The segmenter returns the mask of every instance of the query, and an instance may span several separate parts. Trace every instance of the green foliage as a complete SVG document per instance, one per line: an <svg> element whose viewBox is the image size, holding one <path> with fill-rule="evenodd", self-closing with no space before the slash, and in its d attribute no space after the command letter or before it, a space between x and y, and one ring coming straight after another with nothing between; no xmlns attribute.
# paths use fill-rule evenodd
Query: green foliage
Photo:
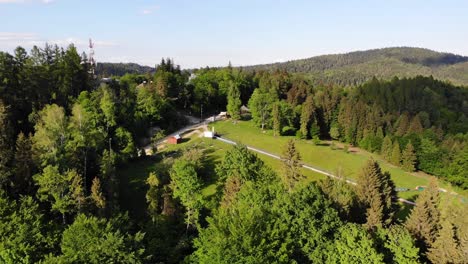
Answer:
<svg viewBox="0 0 468 264"><path fill-rule="evenodd" d="M52 165L65 166L66 160L66 156L65 147L68 140L69 139L67 119L65 115L65 110L61 107L55 104L51 105L47 105L44 109L39 112L39 116L35 126L35 133L32 139L34 152L38 160L42 167L46 167L48 165Z"/></svg>
<svg viewBox="0 0 468 264"><path fill-rule="evenodd" d="M216 166L216 173L222 182L223 181L231 177L238 177L243 184L247 181L260 182L268 182L275 178L275 175L267 167L261 159L257 157L257 155L252 152L248 150L246 146L238 144L227 152L222 162Z"/></svg>
<svg viewBox="0 0 468 264"><path fill-rule="evenodd" d="M194 254L194 260L198 263L265 263L278 262L283 263L316 261L320 262L327 259L326 246L332 242L334 230L339 226L340 222L335 211L329 207L329 204L314 184L288 195L281 191L281 187L277 185L259 185L248 183L242 188L233 204L228 208L222 208L214 215L208 219L208 227L200 230L200 235L195 241L196 250Z"/></svg>
<svg viewBox="0 0 468 264"><path fill-rule="evenodd" d="M383 140L382 146L380 152L384 159L388 161L391 159L392 151L393 151L393 147L391 138L387 135Z"/></svg>
<svg viewBox="0 0 468 264"><path fill-rule="evenodd" d="M415 264L419 263L419 249L416 247L415 242L408 231L404 226L397 225L393 225L386 229L378 229L378 235L380 240L383 245L386 257L386 262L408 264L412 263Z"/></svg>
<svg viewBox="0 0 468 264"><path fill-rule="evenodd" d="M281 113L280 111L278 102L277 102L275 103L274 103L272 111L273 125L273 132L275 136L277 135L281 135L282 128L281 125Z"/></svg>
<svg viewBox="0 0 468 264"><path fill-rule="evenodd" d="M416 163L417 159L413 145L412 145L410 141L406 146L405 149L402 154L402 168L410 172L411 172L415 171Z"/></svg>
<svg viewBox="0 0 468 264"><path fill-rule="evenodd" d="M390 161L391 161L391 163L397 166L400 166L402 158L401 157L401 153L400 146L397 140L393 145L392 153Z"/></svg>
<svg viewBox="0 0 468 264"><path fill-rule="evenodd" d="M366 212L366 220L367 218L366 226L370 229L374 229L377 227L388 226L394 222L395 218L395 214L397 210L395 186L388 172L382 173L381 169L378 163L371 158L363 168L357 179L356 193L361 205Z"/></svg>
<svg viewBox="0 0 468 264"><path fill-rule="evenodd" d="M450 81L459 85L466 85L468 82L468 78L465 73L467 72L467 57L460 56L455 54L438 52L422 48L400 47L376 49L363 51L359 51L343 54L325 55L304 59L294 60L282 63L268 64L248 67L251 69L275 71L280 69L288 72L306 75L317 83L332 83L344 86L352 86L366 82L375 77L391 80L395 76L402 78L421 75L428 76L432 75L436 78Z"/></svg>
<svg viewBox="0 0 468 264"><path fill-rule="evenodd" d="M466 145L463 149L455 154L455 156L449 166L448 178L451 182L455 183L465 189L468 189L468 179L467 175L468 171L468 145Z"/></svg>
<svg viewBox="0 0 468 264"><path fill-rule="evenodd" d="M416 204L413 208L405 223L405 226L416 240L421 250L421 253L425 253L430 246L434 243L439 229L440 213L438 209L439 203L439 192L436 180L432 178L428 187L423 190L416 200Z"/></svg>
<svg viewBox="0 0 468 264"><path fill-rule="evenodd" d="M148 204L148 214L152 217L153 221L154 221L157 215L159 214L160 210L160 205L159 201L161 197L160 190L160 181L154 172L151 172L148 177L146 181L146 182L149 187L145 197Z"/></svg>
<svg viewBox="0 0 468 264"><path fill-rule="evenodd" d="M96 74L99 76L123 76L127 74L143 74L150 73L155 71L155 69L151 67L139 65L135 63L112 63L98 62L96 65Z"/></svg>
<svg viewBox="0 0 468 264"><path fill-rule="evenodd" d="M38 204L29 196L25 196L17 201L11 201L5 197L4 193L0 190L0 262L5 263L34 263L40 260L52 247L52 239L47 232L48 226L40 209Z"/></svg>
<svg viewBox="0 0 468 264"><path fill-rule="evenodd" d="M384 263L383 255L377 251L375 243L365 229L356 224L348 223L340 228L337 234L333 245L334 249L332 252L333 254L330 258L329 264L330 263Z"/></svg>
<svg viewBox="0 0 468 264"><path fill-rule="evenodd" d="M16 145L14 161L14 173L15 177L13 182L14 184L13 188L16 190L16 193L24 193L31 194L32 190L33 184L32 174L35 167L32 158L32 146L31 139L22 133L20 133L17 138Z"/></svg>
<svg viewBox="0 0 468 264"><path fill-rule="evenodd" d="M0 99L0 156L2 157L0 160L0 187L11 184L10 179L11 174L11 170L9 167L11 160L13 157L12 140L11 136L12 136L10 124L8 116L7 108Z"/></svg>
<svg viewBox="0 0 468 264"><path fill-rule="evenodd" d="M124 162L128 161L129 159L134 158L137 156L137 150L131 133L125 129L121 127L120 127L116 129L115 134L116 147L119 153L118 157Z"/></svg>
<svg viewBox="0 0 468 264"><path fill-rule="evenodd" d="M314 116L315 106L314 108L313 96L309 95L306 100L303 106L302 105L302 110L300 118L300 131L303 138L307 138L309 134L309 124L311 124L313 120ZM314 133L316 132L315 130Z"/></svg>
<svg viewBox="0 0 468 264"><path fill-rule="evenodd" d="M339 212L340 217L343 221L352 220L356 220L357 217L352 214L358 212L358 202L356 194L352 186L351 186L346 182L344 177L343 177L338 174L339 179L333 179L328 177L325 179L318 182L318 185L322 191L325 195L332 203L333 208Z"/></svg>
<svg viewBox="0 0 468 264"><path fill-rule="evenodd" d="M189 161L182 159L175 161L172 167L170 175L171 179L171 186L173 193L174 198L179 198L181 202L186 208L186 220L187 228L191 225L198 225L199 211L203 203L201 192L201 188L202 184L200 179L197 174L195 166Z"/></svg>
<svg viewBox="0 0 468 264"><path fill-rule="evenodd" d="M290 193L292 190L299 181L304 178L301 172L301 160L300 155L296 148L293 140L289 140L283 151L281 159L283 164L283 170L282 174L283 181L287 188Z"/></svg>
<svg viewBox="0 0 468 264"><path fill-rule="evenodd" d="M465 214L467 207L465 204L458 204L449 200L444 203L445 207L442 210L441 225L437 237L428 252L428 259L434 263L465 263L468 256L468 246L466 242L466 236L468 233L468 221L465 216Z"/></svg>
<svg viewBox="0 0 468 264"><path fill-rule="evenodd" d="M276 100L275 96L267 91L257 88L253 93L249 101L249 109L251 110L253 121L259 126L263 129L271 127L271 114L273 105Z"/></svg>
<svg viewBox="0 0 468 264"><path fill-rule="evenodd" d="M232 82L229 88L227 99L227 111L231 118L235 120L239 120L240 118L240 108L242 104L240 97L241 97L240 91L236 84Z"/></svg>
<svg viewBox="0 0 468 264"><path fill-rule="evenodd" d="M333 139L337 140L340 139L340 132L338 127L335 123L335 125L333 125L330 129L329 133L332 138Z"/></svg>
<svg viewBox="0 0 468 264"><path fill-rule="evenodd" d="M71 196L70 184L72 183L75 172L71 171L64 173L60 172L57 166L48 165L48 166L44 168L43 172L34 176L34 180L39 188L37 194L39 200L43 201L47 201L51 203L52 207L52 211L60 212L63 216L63 220L65 223L65 214L72 211L74 203Z"/></svg>
<svg viewBox="0 0 468 264"><path fill-rule="evenodd" d="M62 255L54 257L49 257L46 262L53 263L134 263L142 263L141 256L144 251L140 244L144 236L141 232L132 235L127 232L119 229L124 227L125 223L120 223L112 219L108 221L104 219L100 219L93 216L88 217L80 213L76 218L74 222L63 232L60 246Z"/></svg>

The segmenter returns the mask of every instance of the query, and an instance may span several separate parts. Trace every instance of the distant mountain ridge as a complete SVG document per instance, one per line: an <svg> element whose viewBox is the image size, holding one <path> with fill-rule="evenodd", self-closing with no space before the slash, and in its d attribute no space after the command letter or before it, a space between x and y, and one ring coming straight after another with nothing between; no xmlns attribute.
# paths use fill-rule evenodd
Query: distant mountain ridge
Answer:
<svg viewBox="0 0 468 264"><path fill-rule="evenodd" d="M374 77L385 79L389 79L395 76L400 77L412 77L417 75L432 76L437 79L449 81L457 85L463 85L468 86L468 57L449 53L438 52L431 50L422 48L402 47L394 47L390 48L375 49L363 51L357 51L343 54L323 55L309 58L277 63L249 66L243 67L244 69L259 70L286 70L290 72L305 74L317 82L332 83L337 83L343 85L355 85L366 81Z"/></svg>

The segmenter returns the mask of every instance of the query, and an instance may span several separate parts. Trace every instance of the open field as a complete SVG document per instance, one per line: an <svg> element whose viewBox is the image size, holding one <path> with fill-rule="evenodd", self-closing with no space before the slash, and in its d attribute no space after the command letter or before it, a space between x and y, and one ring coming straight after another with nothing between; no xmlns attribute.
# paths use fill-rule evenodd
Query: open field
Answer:
<svg viewBox="0 0 468 264"><path fill-rule="evenodd" d="M121 182L121 203L124 208L137 216L145 214L146 206L145 194L147 189L145 181L150 171L157 171L163 158L183 149L194 146L205 150L207 160L210 165L205 172L207 178L203 191L203 195L208 198L216 193L216 179L210 176L215 175L214 168L215 164L221 161L227 151L234 146L212 139L200 138L198 134L192 132L179 145L167 145L160 149L156 157L147 157L141 160L137 160L118 170L118 175ZM398 192L399 197L413 201L420 192L415 190L414 187L427 184L428 179L424 176L410 174L384 161L377 155L362 151L358 153L348 153L338 149L333 150L328 146L315 146L310 141L300 140L296 145L304 162L319 168L335 173L340 166L347 178L354 179L368 158L372 156L379 161L383 170L391 173L393 179L398 187L408 188L412 191ZM285 142L293 137L274 137L270 131L262 132L250 122L242 121L234 124L230 121L221 121L213 124L217 132L227 138L274 153L280 154ZM281 161L265 155L257 154L265 163L277 172L281 172ZM302 168L305 178L303 183L325 179L325 175ZM401 211L401 217L405 216L410 208L404 205L405 210ZM466 194L457 190L461 194Z"/></svg>
<svg viewBox="0 0 468 264"><path fill-rule="evenodd" d="M425 186L428 182L428 177L419 173L411 174L398 167L392 165L380 158L379 155L370 153L362 150L357 153L347 153L342 150L337 149L333 150L329 145L321 145L317 146L308 140L299 140L294 137L281 136L275 137L270 129L262 132L260 128L255 127L253 123L249 121L239 121L235 124L231 121L220 121L212 124L217 132L223 137L276 154L281 154L282 148L290 138L297 140L296 146L301 155L303 162L318 168L334 173L340 168L346 177L350 179L355 179L368 158L372 157L379 161L383 171L389 171L397 187L406 188L413 190L417 186ZM400 192L399 195L402 198L413 200L419 191L409 191L407 192ZM466 191L453 188L443 183L440 186L447 189L452 189L456 192L466 197Z"/></svg>

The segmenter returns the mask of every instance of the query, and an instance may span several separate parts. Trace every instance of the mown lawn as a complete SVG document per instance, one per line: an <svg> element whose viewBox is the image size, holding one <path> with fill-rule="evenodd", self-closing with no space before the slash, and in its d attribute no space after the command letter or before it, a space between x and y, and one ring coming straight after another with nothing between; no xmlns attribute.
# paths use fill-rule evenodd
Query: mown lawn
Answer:
<svg viewBox="0 0 468 264"><path fill-rule="evenodd" d="M350 179L355 179L366 161L371 157L379 161L383 171L388 171L397 187L406 188L413 190L417 186L426 186L428 183L428 178L423 176L415 176L399 168L389 164L378 155L363 151L356 153L347 153L339 149L333 150L329 145L322 145L316 146L309 140L299 140L294 137L279 136L275 137L271 130L262 131L258 128L250 121L239 121L235 124L229 120L212 123L217 133L223 137L276 154L281 154L283 147L289 139L293 139L297 140L296 146L301 155L303 162L330 172L334 174L340 167L343 174ZM403 198L409 198L414 199L418 192L413 191L407 192L400 192L399 196ZM464 191L453 188L459 194L466 195ZM442 183L441 186L450 189L447 184Z"/></svg>
<svg viewBox="0 0 468 264"><path fill-rule="evenodd" d="M204 138L193 135L192 137L184 140L180 145L170 145L159 151L157 157L149 157L131 162L117 171L120 182L120 201L123 208L138 217L143 217L146 213L146 201L145 196L147 189L145 181L151 171L157 171L164 157L172 156L176 152L188 147L196 147L205 150L206 168L203 174L205 185L201 193L208 199L217 193L216 185L217 180L214 170L216 164L222 160L226 152L234 146L217 140ZM334 173L340 168L348 178L355 179L361 168L369 157L372 156L379 161L383 170L390 172L397 186L412 189L408 191L398 193L399 197L414 201L420 192L413 190L415 186L427 184L428 178L412 175L383 161L379 156L363 151L359 153L347 153L342 150L333 150L328 146L315 146L310 141L298 140L296 145L305 163L315 166ZM277 154L281 154L282 149L286 142L293 137L274 137L270 131L262 132L250 122L242 121L234 124L230 121L222 121L214 124L216 131L227 138ZM268 156L256 153L265 163L279 173L281 172L281 162ZM303 173L305 177L303 184L325 178L327 176L303 168ZM411 207L403 205L399 217L403 220Z"/></svg>

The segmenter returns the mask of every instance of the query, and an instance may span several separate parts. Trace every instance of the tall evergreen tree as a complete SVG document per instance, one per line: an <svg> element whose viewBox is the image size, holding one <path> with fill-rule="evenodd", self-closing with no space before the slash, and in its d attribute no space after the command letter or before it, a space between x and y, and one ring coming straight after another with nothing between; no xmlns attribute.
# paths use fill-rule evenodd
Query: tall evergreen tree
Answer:
<svg viewBox="0 0 468 264"><path fill-rule="evenodd" d="M383 140L383 141L380 153L383 157L385 160L390 161L393 148L392 141L390 137L390 136L387 135Z"/></svg>
<svg viewBox="0 0 468 264"><path fill-rule="evenodd" d="M409 126L409 114L406 112L402 114L397 121L397 129L395 133L398 136L403 136L407 133Z"/></svg>
<svg viewBox="0 0 468 264"><path fill-rule="evenodd" d="M374 159L370 159L363 168L357 179L356 193L362 207L366 212L366 226L370 229L375 230L376 227L388 226L394 222L395 218L395 212L397 211L396 200L396 194L394 188L394 184L387 172L383 173L378 163Z"/></svg>
<svg viewBox="0 0 468 264"><path fill-rule="evenodd" d="M81 212L81 210L85 202L85 196L83 183L82 176L77 173L77 172L73 170L73 171L70 172L71 184L70 186L71 198L74 202L78 212Z"/></svg>
<svg viewBox="0 0 468 264"><path fill-rule="evenodd" d="M154 222L156 216L159 214L160 210L160 206L159 201L161 196L160 191L160 181L154 172L151 172L148 177L146 181L146 182L149 187L145 197L148 204L148 213Z"/></svg>
<svg viewBox="0 0 468 264"><path fill-rule="evenodd" d="M32 149L30 137L25 136L22 132L17 136L16 147L14 162L14 175L15 173L14 187L17 193L28 194L32 191L33 183L32 175L34 168L34 164L32 158Z"/></svg>
<svg viewBox="0 0 468 264"><path fill-rule="evenodd" d="M407 170L407 171L411 172L415 171L416 167L416 161L417 159L413 145L412 146L411 142L412 141L408 142L402 154L402 165L403 169Z"/></svg>
<svg viewBox="0 0 468 264"><path fill-rule="evenodd" d="M307 138L309 134L309 125L313 117L315 109L314 105L313 96L309 95L306 99L305 103L303 104L302 109L300 120L300 130L302 137L303 138Z"/></svg>
<svg viewBox="0 0 468 264"><path fill-rule="evenodd" d="M282 174L284 182L286 185L289 192L291 192L294 187L297 183L299 181L304 177L301 173L301 163L300 165L301 160L300 155L295 146L294 140L289 140L283 151L282 160L283 166L283 170Z"/></svg>
<svg viewBox="0 0 468 264"><path fill-rule="evenodd" d="M279 103L277 102L275 103L274 103L272 111L273 125L273 132L274 136L278 136L281 135L281 113L279 107Z"/></svg>
<svg viewBox="0 0 468 264"><path fill-rule="evenodd" d="M10 163L13 157L12 140L12 132L10 124L8 117L7 107L0 100L0 162L0 188L11 184L11 178L10 180L11 172Z"/></svg>
<svg viewBox="0 0 468 264"><path fill-rule="evenodd" d="M416 200L416 204L413 208L405 223L405 225L416 240L418 245L421 249L421 253L425 253L430 246L434 243L439 229L440 219L440 213L438 208L439 202L439 192L436 179L431 177L429 184L425 190L423 190Z"/></svg>
<svg viewBox="0 0 468 264"><path fill-rule="evenodd" d="M91 191L91 198L96 207L100 210L104 209L106 205L106 200L102 192L101 185L101 183L98 177L95 177L92 182Z"/></svg>
<svg viewBox="0 0 468 264"><path fill-rule="evenodd" d="M428 251L427 255L429 260L435 263L465 263L468 258L468 220L466 216L467 205L459 202L452 198L443 197L446 198L442 201L441 208L441 222L440 229L436 238L430 249Z"/></svg>
<svg viewBox="0 0 468 264"><path fill-rule="evenodd" d="M390 160L392 164L399 166L401 165L401 153L400 146L398 142L399 141L395 141L393 145L392 153L391 158Z"/></svg>
<svg viewBox="0 0 468 264"><path fill-rule="evenodd" d="M227 111L231 118L235 120L239 120L240 118L240 109L242 104L241 100L241 96L239 88L232 80L228 91L227 102L228 102L227 107Z"/></svg>
<svg viewBox="0 0 468 264"><path fill-rule="evenodd" d="M411 121L411 122L409 125L407 133L409 134L412 133L418 134L422 133L424 129L420 119L419 115L416 115Z"/></svg>

